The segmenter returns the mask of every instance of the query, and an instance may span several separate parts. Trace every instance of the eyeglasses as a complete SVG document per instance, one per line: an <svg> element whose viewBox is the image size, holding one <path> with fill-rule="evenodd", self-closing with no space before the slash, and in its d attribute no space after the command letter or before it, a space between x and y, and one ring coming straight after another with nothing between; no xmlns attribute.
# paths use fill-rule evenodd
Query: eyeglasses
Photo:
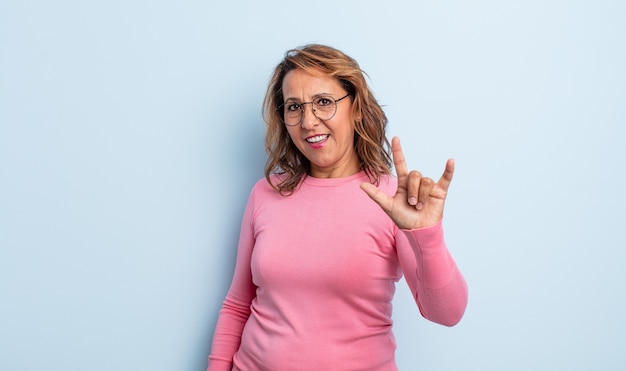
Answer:
<svg viewBox="0 0 626 371"><path fill-rule="evenodd" d="M312 104L312 112L314 116L323 121L331 119L336 114L337 108L337 103L350 95L349 92L348 94L336 100L331 96L327 96L325 95L316 97L313 101L300 103L292 102L286 102L280 105L277 109L278 112L282 112L282 120L285 125L290 126L295 126L301 124L304 116L304 105L308 104Z"/></svg>

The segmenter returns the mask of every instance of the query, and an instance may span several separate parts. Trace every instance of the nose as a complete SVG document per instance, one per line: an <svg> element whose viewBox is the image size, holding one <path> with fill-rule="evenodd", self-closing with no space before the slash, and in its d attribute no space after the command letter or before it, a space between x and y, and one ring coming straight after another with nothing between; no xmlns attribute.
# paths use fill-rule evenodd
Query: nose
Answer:
<svg viewBox="0 0 626 371"><path fill-rule="evenodd" d="M301 127L306 130L309 130L315 127L320 124L320 120L315 114L315 110L312 104L310 106L310 112L306 112L308 111L306 107L308 104L302 106L302 116Z"/></svg>

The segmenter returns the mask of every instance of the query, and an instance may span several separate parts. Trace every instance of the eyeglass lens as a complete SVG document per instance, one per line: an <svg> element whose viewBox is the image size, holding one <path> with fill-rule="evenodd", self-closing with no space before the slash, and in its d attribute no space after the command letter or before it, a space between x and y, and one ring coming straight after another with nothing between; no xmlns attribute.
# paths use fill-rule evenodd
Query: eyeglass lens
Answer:
<svg viewBox="0 0 626 371"><path fill-rule="evenodd" d="M284 103L284 122L288 125L296 125L300 124L303 118L305 107L304 107L307 103L312 105L313 114L320 120L330 120L334 115L338 106L333 97L321 96L310 102L302 103L290 102Z"/></svg>

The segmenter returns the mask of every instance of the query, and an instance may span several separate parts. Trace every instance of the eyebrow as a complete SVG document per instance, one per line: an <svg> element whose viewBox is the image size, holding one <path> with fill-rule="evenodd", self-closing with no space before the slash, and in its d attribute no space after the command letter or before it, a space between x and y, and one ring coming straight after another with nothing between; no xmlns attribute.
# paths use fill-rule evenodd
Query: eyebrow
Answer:
<svg viewBox="0 0 626 371"><path fill-rule="evenodd" d="M323 93L319 93L312 96L311 99L313 100L320 97L324 96L328 96L333 97L333 94L324 92ZM288 97L290 98L285 99L285 102L298 102L301 100L298 98L292 97Z"/></svg>

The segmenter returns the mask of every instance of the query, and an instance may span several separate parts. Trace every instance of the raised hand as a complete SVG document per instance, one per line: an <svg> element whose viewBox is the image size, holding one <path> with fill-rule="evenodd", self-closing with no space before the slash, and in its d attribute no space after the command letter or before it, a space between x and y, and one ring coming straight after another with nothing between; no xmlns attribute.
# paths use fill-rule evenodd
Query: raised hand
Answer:
<svg viewBox="0 0 626 371"><path fill-rule="evenodd" d="M443 213L446 196L454 173L454 159L448 159L443 175L435 184L433 179L425 177L418 171L408 171L399 138L395 137L392 140L392 154L398 180L398 186L395 196L389 197L374 185L369 183L362 183L361 188L386 212L400 229L415 229L433 226L441 220Z"/></svg>

